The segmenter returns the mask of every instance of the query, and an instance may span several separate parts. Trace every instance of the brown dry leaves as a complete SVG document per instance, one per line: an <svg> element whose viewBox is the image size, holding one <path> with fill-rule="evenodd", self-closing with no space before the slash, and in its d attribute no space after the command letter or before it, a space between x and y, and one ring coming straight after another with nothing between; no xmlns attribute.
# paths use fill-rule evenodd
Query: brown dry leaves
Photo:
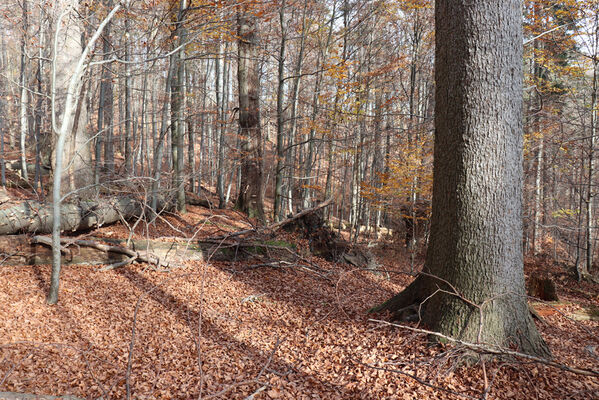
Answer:
<svg viewBox="0 0 599 400"><path fill-rule="evenodd" d="M255 399L419 399L458 398L451 394L424 386L404 374L415 374L418 378L453 391L477 397L483 388L483 376L480 367L452 369L451 360L435 359L444 349L427 347L423 337L368 322L364 310L382 301L408 282L400 275L386 281L385 276L318 261L319 266L330 273L333 284L305 270L262 268L244 271L245 264L215 263L210 265L194 262L167 274L143 270L144 266L132 266L109 272L99 272L91 267L72 266L63 268L60 304L51 308L44 303L51 268L25 266L0 269L0 390L57 395L70 394L85 398L121 399L125 397L126 370L136 306L139 302L130 380L133 399L182 399L206 397L222 392L222 399L244 399L265 385ZM489 399L586 399L597 398L599 387L597 380L574 376L539 365L487 364L487 372L492 382ZM559 313L547 317L548 324L539 326L558 360L580 366L596 366L597 362L584 348L589 345L597 346L598 323L592 321L572 322ZM559 294L576 304L577 298L563 291ZM396 259L383 261L389 267L397 270ZM403 374L375 369L369 366L400 370Z"/></svg>

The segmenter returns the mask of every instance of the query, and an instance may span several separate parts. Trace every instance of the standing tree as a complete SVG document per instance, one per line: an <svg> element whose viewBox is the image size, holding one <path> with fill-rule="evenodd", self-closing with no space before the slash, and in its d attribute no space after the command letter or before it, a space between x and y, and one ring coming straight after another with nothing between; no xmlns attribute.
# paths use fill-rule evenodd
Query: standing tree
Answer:
<svg viewBox="0 0 599 400"><path fill-rule="evenodd" d="M259 100L260 92L259 61L257 52L258 48L257 39L257 24L255 16L248 9L239 11L238 18L238 69L239 103L239 121L241 142L242 160L240 186L236 208L259 220L264 221L265 217L263 205L262 179L262 138L260 122L260 109Z"/></svg>
<svg viewBox="0 0 599 400"><path fill-rule="evenodd" d="M54 48L52 115L52 123L55 134L53 150L54 160L53 164L52 209L52 269L50 286L47 300L49 304L56 304L58 300L59 283L61 266L61 247L60 243L61 221L61 201L76 190L79 194L87 192L82 190L93 182L90 159L89 138L84 132L85 128L82 116L83 107L80 100L83 83L82 79L89 65L87 58L103 30L120 8L120 3L116 5L99 26L85 48L81 47L79 26L75 24L66 25L66 17L76 18L77 1L72 0L61 2L58 11L62 11L57 18ZM62 114L57 122L55 114L58 109ZM61 57L57 56L59 50L62 50ZM55 91L62 95L57 97Z"/></svg>
<svg viewBox="0 0 599 400"><path fill-rule="evenodd" d="M521 1L515 0L505 2L437 0L435 12L436 30L436 100L433 202L430 244L423 273L405 290L377 308L396 311L415 303L420 305L421 319L434 330L467 341L513 346L529 354L548 356L549 350L537 331L527 306L524 285L522 245L522 26Z"/></svg>

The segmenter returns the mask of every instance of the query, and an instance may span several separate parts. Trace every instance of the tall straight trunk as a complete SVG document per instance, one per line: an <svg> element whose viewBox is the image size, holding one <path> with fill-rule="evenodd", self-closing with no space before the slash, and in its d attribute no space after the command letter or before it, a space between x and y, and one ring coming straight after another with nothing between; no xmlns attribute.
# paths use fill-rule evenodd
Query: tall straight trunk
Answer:
<svg viewBox="0 0 599 400"><path fill-rule="evenodd" d="M215 62L215 93L216 103L215 124L214 128L218 142L217 177L217 194L219 198L219 208L224 209L226 205L225 200L226 195L225 190L225 177L226 173L225 166L225 134L222 122L225 116L221 113L222 109L221 104L224 100L223 92L220 88L224 88L224 74L225 68L221 68L222 46L222 40L219 40L218 49L214 62Z"/></svg>
<svg viewBox="0 0 599 400"><path fill-rule="evenodd" d="M293 199L294 177L296 157L296 149L295 142L297 131L298 121L297 112L300 88L301 84L302 69L304 58L305 48L307 13L308 0L305 0L302 15L302 29L300 39L299 49L297 59L293 73L292 85L290 93L291 97L290 104L290 125L287 143L287 148L285 161L285 165L287 169L287 196L286 200L288 213L293 215Z"/></svg>
<svg viewBox="0 0 599 400"><path fill-rule="evenodd" d="M100 89L97 124L98 134L96 139L95 154L95 161L94 178L96 185L100 183L102 151L104 152L104 160L103 167L111 173L114 169L113 125L113 73L109 64L103 64L102 67ZM112 23L110 21L106 27L102 39L102 58L104 62L112 57L111 53L113 50L111 32ZM103 4L108 8L112 8L113 0L104 0Z"/></svg>
<svg viewBox="0 0 599 400"><path fill-rule="evenodd" d="M187 0L180 0L180 6L177 16L176 35L179 39L178 46L182 46L180 50L175 54L176 70L173 79L171 98L171 150L173 170L173 186L176 196L176 207L179 212L186 212L185 190L184 183L184 151L185 129L184 107L185 101L185 75L184 61L185 55L184 46L187 34L185 26L184 15L187 5Z"/></svg>
<svg viewBox="0 0 599 400"><path fill-rule="evenodd" d="M34 191L37 191L39 187L43 193L43 183L41 174L42 152L42 144L41 144L44 119L46 114L44 109L45 101L45 97L38 94L42 92L43 73L44 65L44 50L46 35L45 24L46 26L45 13L40 10L40 19L38 35L39 44L38 57L36 76L36 84L38 95L34 112L34 126L35 154L35 173L33 185Z"/></svg>
<svg viewBox="0 0 599 400"><path fill-rule="evenodd" d="M277 103L277 109L276 113L277 123L276 148L275 192L273 216L276 223L283 217L282 212L282 195L283 183L284 161L284 117L283 113L284 109L284 97L285 83L284 76L285 56L287 36L287 31L285 19L285 13L286 1L282 0L280 5L279 16L279 20L281 32L281 40L279 49L278 72Z"/></svg>
<svg viewBox="0 0 599 400"><path fill-rule="evenodd" d="M134 139L132 133L132 127L133 123L132 118L132 97L131 93L132 79L130 75L129 67L128 63L123 63L124 73L124 85L125 93L124 100L125 122L124 120L125 128L124 149L125 161L124 159L125 167L125 175L128 176L133 172L133 149ZM125 32L124 41L125 39L124 47L125 51L124 58L127 62L130 58L129 27L130 23L128 18L124 19Z"/></svg>
<svg viewBox="0 0 599 400"><path fill-rule="evenodd" d="M29 128L27 112L28 106L28 100L27 81L26 76L27 72L26 63L26 46L28 31L28 0L23 0L22 7L22 26L23 32L21 40L20 82L21 87L20 110L20 151L21 173L22 178L27 181L28 179L26 155L26 136Z"/></svg>
<svg viewBox="0 0 599 400"><path fill-rule="evenodd" d="M189 184L189 188L190 192L194 192L195 188L196 176L195 141L196 143L195 131L195 127L193 123L193 118L190 114L185 121L187 129L188 145ZM191 94L195 89L194 81L197 75L193 70L191 70L185 74L188 80L187 85L190 89ZM194 95L191 105L190 103L190 109L194 109L194 107L197 103Z"/></svg>
<svg viewBox="0 0 599 400"><path fill-rule="evenodd" d="M333 7L333 14L330 21L328 31L327 38L316 62L316 69L317 73L312 102L313 107L312 110L310 131L308 136L307 151L304 167L304 188L302 196L303 204L305 210L311 206L312 197L311 178L315 155L314 144L316 129L316 122L319 112L319 103L322 80L322 76L321 65L327 62L328 53L331 43L334 24L335 9Z"/></svg>
<svg viewBox="0 0 599 400"><path fill-rule="evenodd" d="M372 175L371 179L373 188L374 186L377 190L381 188L381 175L383 171L383 159L378 155L382 154L382 118L383 96L382 89L380 88L376 92L375 99L374 136L372 166ZM380 203L381 197L379 193L376 196L375 220L374 233L377 234L380 222L381 210Z"/></svg>
<svg viewBox="0 0 599 400"><path fill-rule="evenodd" d="M435 9L436 35L435 73L436 91L433 203L430 244L423 273L401 293L379 308L397 310L414 303L420 304L419 312L423 322L433 330L465 341L512 347L526 353L546 357L550 356L549 350L537 331L528 308L524 286L522 243L522 48L521 1L504 2L437 0Z"/></svg>
<svg viewBox="0 0 599 400"><path fill-rule="evenodd" d="M158 201L160 186L160 182L162 174L162 166L164 155L165 140L169 129L168 122L168 108L166 102L163 105L160 130L159 134L154 127L154 145L153 170L153 176L151 194L151 209L158 213ZM170 56L169 61L169 66L165 84L165 98L169 99L171 95L171 85L177 64L176 59L176 53Z"/></svg>
<svg viewBox="0 0 599 400"><path fill-rule="evenodd" d="M595 194L594 192L595 158L595 149L597 137L597 123L598 125L597 105L598 75L599 61L595 55L593 63L593 77L591 97L591 118L589 146L587 166L588 171L587 184L586 213L586 260L585 267L577 272L581 279L587 279L593 263L593 252L594 248L593 227L595 223L593 216L593 206ZM599 49L599 14L595 14L595 22L594 49Z"/></svg>
<svg viewBox="0 0 599 400"><path fill-rule="evenodd" d="M531 243L532 252L535 256L541 252L541 205L543 194L543 182L542 182L544 151L544 139L541 130L541 124L540 115L542 104L541 94L538 92L535 104L535 109L532 116L532 130L534 135L539 137L539 143L536 155L535 186L533 212L533 225ZM534 58L532 63L533 75L536 82L540 82L543 78L542 68L539 64L536 58L537 53L541 51L540 47L541 45L540 41L534 41ZM538 13L539 4L534 4L534 14Z"/></svg>
<svg viewBox="0 0 599 400"><path fill-rule="evenodd" d="M336 132L340 98L341 98L341 85L337 83L332 113L329 131L326 139L327 145L327 170L325 186L325 199L331 198L333 190L333 174L334 164L336 160L333 156L333 148L334 150L333 138L334 132ZM347 58L347 47L348 43L347 39L347 35L344 35L343 39L342 62L345 62ZM324 212L325 214L325 220L330 220L332 210L331 207L327 207ZM331 19L331 24L336 18L336 0L333 4ZM329 28L329 33L332 31Z"/></svg>
<svg viewBox="0 0 599 400"><path fill-rule="evenodd" d="M541 135L539 138L539 147L537 151L536 157L535 186L534 212L533 221L534 224L533 229L532 241L533 253L535 256L541 252L541 242L542 238L541 229L541 212L543 192L543 184L542 177L543 173L544 147L544 140Z"/></svg>
<svg viewBox="0 0 599 400"><path fill-rule="evenodd" d="M210 71L210 65L208 60L201 65L205 65L204 78L202 81L202 92L200 120L200 145L199 160L198 176L197 193L200 194L202 181L205 174L204 170L205 158L205 152L208 145L208 139L206 131L206 117L205 113L207 100L207 82Z"/></svg>
<svg viewBox="0 0 599 400"><path fill-rule="evenodd" d="M258 57L258 37L256 16L247 10L238 12L238 73L239 107L239 120L242 156L240 186L236 208L261 221L265 221L262 190L263 161L262 156L262 136L260 122L260 106L259 102L260 90L260 79Z"/></svg>

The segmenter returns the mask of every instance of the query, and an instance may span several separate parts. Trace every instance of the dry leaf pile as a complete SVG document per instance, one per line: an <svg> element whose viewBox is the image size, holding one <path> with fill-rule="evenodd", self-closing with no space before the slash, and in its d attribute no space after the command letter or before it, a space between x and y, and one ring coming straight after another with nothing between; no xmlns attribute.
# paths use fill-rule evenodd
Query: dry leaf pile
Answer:
<svg viewBox="0 0 599 400"><path fill-rule="evenodd" d="M103 273L93 267L71 266L63 268L59 305L52 307L45 305L51 267L2 267L0 275L0 391L113 399L131 398L140 399L188 399L193 398L254 399L427 399L480 398L486 386L481 365L455 368L451 348L429 347L424 336L370 322L364 311L406 286L409 278L400 274L379 274L313 259L331 279L327 281L307 270L292 268L247 268L249 264L189 261L185 266L167 273L152 271L139 264ZM599 382L594 378L577 376L542 365L512 362L486 363L488 399L599 399ZM597 367L599 361L598 321L572 321L565 312L546 315L546 323L538 325L558 361L582 367ZM597 287L583 287L586 297L564 288L573 282L558 280L559 295L574 309L597 301ZM396 256L380 262L392 270L406 269L404 262Z"/></svg>

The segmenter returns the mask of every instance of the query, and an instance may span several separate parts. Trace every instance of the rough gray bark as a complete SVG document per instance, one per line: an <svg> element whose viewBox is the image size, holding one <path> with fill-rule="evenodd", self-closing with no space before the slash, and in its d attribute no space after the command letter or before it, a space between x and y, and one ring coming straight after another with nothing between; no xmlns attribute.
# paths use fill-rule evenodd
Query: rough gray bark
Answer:
<svg viewBox="0 0 599 400"><path fill-rule="evenodd" d="M262 136L260 122L260 107L259 103L260 85L257 45L257 28L256 17L249 12L243 11L238 14L238 57L239 118L242 158L241 167L240 188L236 208L261 221L265 220L263 204L262 178L263 174L262 145Z"/></svg>
<svg viewBox="0 0 599 400"><path fill-rule="evenodd" d="M404 291L380 307L396 311L415 303L422 303L421 319L434 330L464 340L516 347L522 352L549 357L549 350L537 331L528 310L524 286L522 243L522 60L521 1L502 2L437 0L436 5L436 97L433 208L430 242L424 272Z"/></svg>

